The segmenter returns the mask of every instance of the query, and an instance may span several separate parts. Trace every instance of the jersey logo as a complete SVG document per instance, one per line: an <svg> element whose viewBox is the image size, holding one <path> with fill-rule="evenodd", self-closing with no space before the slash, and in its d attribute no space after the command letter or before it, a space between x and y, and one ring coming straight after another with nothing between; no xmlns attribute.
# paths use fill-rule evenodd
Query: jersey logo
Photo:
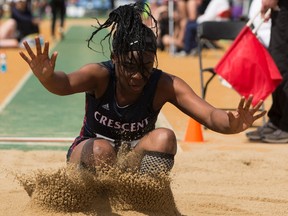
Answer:
<svg viewBox="0 0 288 216"><path fill-rule="evenodd" d="M103 107L101 108L105 108L104 109L109 111L110 109L109 108L109 104L105 104L101 106Z"/></svg>

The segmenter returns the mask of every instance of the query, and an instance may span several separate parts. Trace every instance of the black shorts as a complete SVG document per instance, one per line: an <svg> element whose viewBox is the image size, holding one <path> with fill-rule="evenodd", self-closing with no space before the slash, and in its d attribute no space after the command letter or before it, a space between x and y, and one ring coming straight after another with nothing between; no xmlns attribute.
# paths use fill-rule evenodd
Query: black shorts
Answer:
<svg viewBox="0 0 288 216"><path fill-rule="evenodd" d="M92 137L78 136L74 141L71 146L70 146L66 155L66 161L68 162L70 159L70 157L75 147L80 143L86 140L91 139L104 139L110 142L111 146L114 148L115 152L119 152L118 151L120 147L123 143L127 144L131 151L139 142L139 138L138 140L128 141L115 141L107 139L103 138L105 137L98 136Z"/></svg>

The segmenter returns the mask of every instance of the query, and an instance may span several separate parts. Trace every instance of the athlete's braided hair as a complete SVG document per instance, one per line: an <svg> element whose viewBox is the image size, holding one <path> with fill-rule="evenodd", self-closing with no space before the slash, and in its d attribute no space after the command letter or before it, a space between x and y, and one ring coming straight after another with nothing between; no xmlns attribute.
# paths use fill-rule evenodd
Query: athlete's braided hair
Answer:
<svg viewBox="0 0 288 216"><path fill-rule="evenodd" d="M104 29L110 28L109 32L102 40L101 38L100 44L108 38L110 46L112 40L112 51L117 57L121 61L124 55L131 51L137 51L141 59L143 51L150 51L154 53L157 61L156 51L157 49L157 39L156 39L158 35L157 30L157 22L151 13L149 6L146 3L144 6L138 3L137 3L120 6L111 12L110 11L109 17L102 25L97 18L98 27L93 26L97 29L93 33L88 40L88 47L92 49L90 43L93 42L93 37L100 31ZM147 25L143 24L142 16L144 12L151 20L151 27L150 29ZM152 28L156 29L155 34L151 29Z"/></svg>

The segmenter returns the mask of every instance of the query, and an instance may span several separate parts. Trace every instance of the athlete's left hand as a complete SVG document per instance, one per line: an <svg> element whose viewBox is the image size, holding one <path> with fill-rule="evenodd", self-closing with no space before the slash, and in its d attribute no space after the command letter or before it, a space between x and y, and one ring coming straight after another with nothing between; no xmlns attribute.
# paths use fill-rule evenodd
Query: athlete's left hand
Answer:
<svg viewBox="0 0 288 216"><path fill-rule="evenodd" d="M260 111L260 107L261 107L263 103L262 99L256 106L252 107L251 106L253 98L253 97L254 96L250 95L247 100L243 96L241 99L239 103L238 107L236 111L228 111L229 122L231 131L234 133L238 133L243 131L252 126L253 122L262 117L266 114L266 111Z"/></svg>

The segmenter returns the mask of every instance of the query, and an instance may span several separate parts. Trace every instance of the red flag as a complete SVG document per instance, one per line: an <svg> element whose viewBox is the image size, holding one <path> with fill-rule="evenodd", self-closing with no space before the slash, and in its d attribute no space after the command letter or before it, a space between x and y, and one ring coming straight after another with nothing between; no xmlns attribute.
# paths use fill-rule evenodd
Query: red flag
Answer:
<svg viewBox="0 0 288 216"><path fill-rule="evenodd" d="M251 94L255 95L252 104L255 105L261 100L265 100L275 89L282 81L282 77L274 61L267 50L259 41L248 26L245 26L241 31L230 47L215 68L215 72L231 84L232 87L241 95L247 97Z"/></svg>

